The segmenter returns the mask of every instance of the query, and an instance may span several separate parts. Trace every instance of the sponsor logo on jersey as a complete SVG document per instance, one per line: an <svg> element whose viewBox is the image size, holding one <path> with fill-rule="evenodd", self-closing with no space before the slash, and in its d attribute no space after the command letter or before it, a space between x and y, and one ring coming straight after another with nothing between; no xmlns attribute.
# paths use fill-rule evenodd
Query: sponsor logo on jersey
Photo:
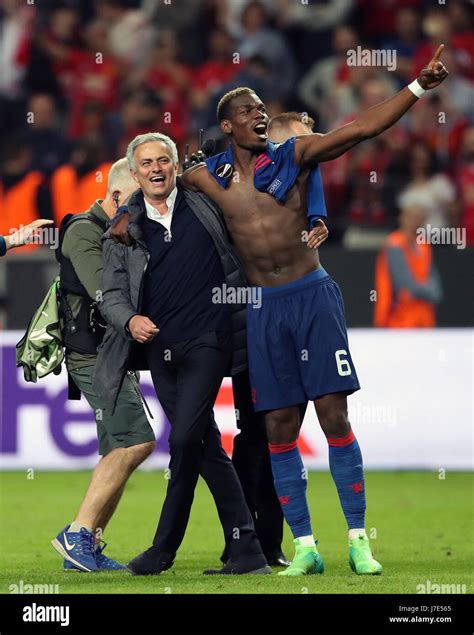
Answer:
<svg viewBox="0 0 474 635"><path fill-rule="evenodd" d="M221 178L226 179L231 177L233 173L233 167L231 164L227 163L220 166L216 169L216 173L219 178Z"/></svg>

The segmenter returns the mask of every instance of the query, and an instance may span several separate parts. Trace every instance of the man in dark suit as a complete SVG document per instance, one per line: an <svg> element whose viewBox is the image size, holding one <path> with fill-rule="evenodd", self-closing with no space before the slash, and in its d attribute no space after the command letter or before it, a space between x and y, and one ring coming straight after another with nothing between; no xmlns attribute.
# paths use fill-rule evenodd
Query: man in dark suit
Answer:
<svg viewBox="0 0 474 635"><path fill-rule="evenodd" d="M169 484L158 527L151 547L131 561L127 567L136 575L157 574L171 566L185 533L197 480L200 472L214 497L224 531L229 559L223 568L205 573L239 574L271 572L261 548L235 469L222 448L219 432L213 416L213 407L223 378L229 369L237 373L245 369L245 313L243 305L226 303L226 290L231 288L246 289L241 267L228 242L225 228L217 208L203 194L188 192L177 179L178 159L175 143L168 137L154 132L133 139L127 152L131 172L140 188L128 204L130 235L134 242L129 247L106 240L104 246L103 300L101 310L118 334L106 334L95 371L95 387L113 409L117 385L130 363L131 344L133 340L142 346L158 397L171 424Z"/></svg>

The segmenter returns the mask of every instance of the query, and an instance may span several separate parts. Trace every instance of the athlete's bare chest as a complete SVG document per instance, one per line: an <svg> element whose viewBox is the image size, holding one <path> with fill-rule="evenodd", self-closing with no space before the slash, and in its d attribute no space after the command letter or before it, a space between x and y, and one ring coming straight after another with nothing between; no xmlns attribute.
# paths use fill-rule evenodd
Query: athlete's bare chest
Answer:
<svg viewBox="0 0 474 635"><path fill-rule="evenodd" d="M227 220L253 220L283 213L300 212L302 199L299 183L297 183L288 194L284 202L279 201L269 193L257 190L252 179L243 179L234 174L234 178L227 189L215 185L208 194L221 208Z"/></svg>

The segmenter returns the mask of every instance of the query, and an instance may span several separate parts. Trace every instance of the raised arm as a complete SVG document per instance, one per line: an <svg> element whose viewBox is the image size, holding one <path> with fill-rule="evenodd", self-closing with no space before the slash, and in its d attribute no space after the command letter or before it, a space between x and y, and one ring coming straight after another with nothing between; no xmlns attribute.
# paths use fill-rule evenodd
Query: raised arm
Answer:
<svg viewBox="0 0 474 635"><path fill-rule="evenodd" d="M295 147L295 160L302 168L310 168L321 162L330 160L342 155L348 150L362 141L377 136L397 122L418 100L417 94L421 96L425 90L435 88L448 76L448 72L444 65L439 59L445 45L440 45L433 58L428 65L420 74L419 78L392 97L371 108L360 115L352 122L336 129L324 135L319 134L307 135L298 138Z"/></svg>

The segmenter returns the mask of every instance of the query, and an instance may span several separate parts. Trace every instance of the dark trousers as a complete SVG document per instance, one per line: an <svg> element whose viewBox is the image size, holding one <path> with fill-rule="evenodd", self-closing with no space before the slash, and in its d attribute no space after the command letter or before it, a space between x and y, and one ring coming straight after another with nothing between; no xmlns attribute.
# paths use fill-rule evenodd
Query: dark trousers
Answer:
<svg viewBox="0 0 474 635"><path fill-rule="evenodd" d="M166 346L156 340L146 346L147 359L157 395L171 425L169 444L170 449L169 480L166 497L153 543L165 553L175 554L184 536L199 474L204 478L214 498L228 547L229 556L234 559L242 555L261 554L261 549L236 471L222 447L220 433L214 419L213 407L231 356L231 337L227 334L208 333L197 338Z"/></svg>
<svg viewBox="0 0 474 635"><path fill-rule="evenodd" d="M265 417L263 412L256 413L253 407L248 372L243 372L233 378L233 388L234 400L237 417L237 425L240 432L234 439L234 443L232 459L241 483L248 506L254 520L256 531L264 553L268 556L273 552L281 549L283 534L283 522L284 518L279 500L275 491L265 427ZM300 407L300 416L302 422L306 409L306 404Z"/></svg>

